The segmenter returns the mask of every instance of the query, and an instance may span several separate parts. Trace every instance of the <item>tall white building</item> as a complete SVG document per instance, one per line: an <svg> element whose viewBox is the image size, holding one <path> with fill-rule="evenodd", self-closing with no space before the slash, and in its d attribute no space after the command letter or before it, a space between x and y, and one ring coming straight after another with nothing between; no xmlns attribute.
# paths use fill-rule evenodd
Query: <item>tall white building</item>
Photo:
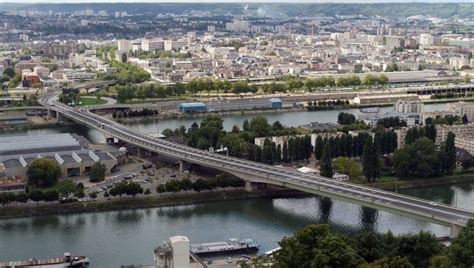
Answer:
<svg viewBox="0 0 474 268"><path fill-rule="evenodd" d="M419 100L398 100L395 104L395 111L401 113L418 113L418 114L422 112L422 102Z"/></svg>
<svg viewBox="0 0 474 268"><path fill-rule="evenodd" d="M236 19L232 21L234 22L228 23L226 23L226 29L227 31L236 32L250 32L251 28L251 26L250 22L244 20Z"/></svg>
<svg viewBox="0 0 474 268"><path fill-rule="evenodd" d="M118 40L117 42L118 46L118 50L121 51L127 52L131 50L132 49L131 42L130 40Z"/></svg>
<svg viewBox="0 0 474 268"><path fill-rule="evenodd" d="M434 44L434 39L432 35L430 34L420 34L420 39L419 41L420 45L425 46L430 46Z"/></svg>
<svg viewBox="0 0 474 268"><path fill-rule="evenodd" d="M147 51L164 50L164 41L162 40L156 39L148 40L150 39L145 39L141 42L141 46L142 50Z"/></svg>
<svg viewBox="0 0 474 268"><path fill-rule="evenodd" d="M156 247L154 252L155 266L157 268L190 268L190 243L189 239L185 236L174 236L163 242L160 246Z"/></svg>

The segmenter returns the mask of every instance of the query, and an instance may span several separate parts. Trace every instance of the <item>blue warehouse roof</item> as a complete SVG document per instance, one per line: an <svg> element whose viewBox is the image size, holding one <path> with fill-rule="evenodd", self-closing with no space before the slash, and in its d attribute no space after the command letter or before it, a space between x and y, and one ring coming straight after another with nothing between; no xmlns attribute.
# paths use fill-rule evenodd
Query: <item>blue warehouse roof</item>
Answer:
<svg viewBox="0 0 474 268"><path fill-rule="evenodd" d="M192 103L181 103L180 102L179 107L189 108L202 107L207 107L205 103L199 102L194 102Z"/></svg>

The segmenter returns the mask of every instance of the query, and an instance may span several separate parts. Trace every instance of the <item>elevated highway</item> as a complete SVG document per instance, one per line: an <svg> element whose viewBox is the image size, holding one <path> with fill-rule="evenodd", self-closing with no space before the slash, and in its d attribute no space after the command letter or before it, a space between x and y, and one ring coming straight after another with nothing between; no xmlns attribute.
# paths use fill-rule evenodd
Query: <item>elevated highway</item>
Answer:
<svg viewBox="0 0 474 268"><path fill-rule="evenodd" d="M94 114L87 110L70 107L57 102L57 92L44 95L38 101L47 108L69 119L92 128L97 129L106 134L149 151L155 152L175 159L212 168L238 176L247 182L260 183L266 183L298 190L314 194L391 212L439 224L450 227L450 237L455 237L461 228L466 225L468 220L474 218L474 211L457 208L395 193L333 180L321 176L305 174L289 169L217 154L164 140L156 138Z"/></svg>

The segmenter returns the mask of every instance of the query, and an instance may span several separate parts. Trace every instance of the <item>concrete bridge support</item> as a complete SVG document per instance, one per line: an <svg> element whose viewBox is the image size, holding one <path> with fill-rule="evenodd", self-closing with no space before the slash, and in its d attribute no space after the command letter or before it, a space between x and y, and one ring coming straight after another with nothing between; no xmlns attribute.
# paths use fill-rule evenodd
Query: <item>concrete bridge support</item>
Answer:
<svg viewBox="0 0 474 268"><path fill-rule="evenodd" d="M459 225L453 224L451 224L450 229L450 235L449 235L452 239L457 237L459 233L462 229L463 227Z"/></svg>
<svg viewBox="0 0 474 268"><path fill-rule="evenodd" d="M152 152L149 151L141 148L139 147L136 148L137 156L140 158L146 158L150 156L151 156Z"/></svg>
<svg viewBox="0 0 474 268"><path fill-rule="evenodd" d="M53 110L47 110L47 119L50 120L53 118L56 118L57 116L57 112Z"/></svg>
<svg viewBox="0 0 474 268"><path fill-rule="evenodd" d="M179 172L183 172L187 170L188 166L188 163L185 161L181 160L180 162L179 160Z"/></svg>

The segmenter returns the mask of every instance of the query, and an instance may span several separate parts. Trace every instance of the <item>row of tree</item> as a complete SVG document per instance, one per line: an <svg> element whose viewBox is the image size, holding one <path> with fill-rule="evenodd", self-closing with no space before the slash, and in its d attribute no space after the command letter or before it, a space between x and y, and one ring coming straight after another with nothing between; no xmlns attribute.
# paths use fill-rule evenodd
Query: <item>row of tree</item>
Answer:
<svg viewBox="0 0 474 268"><path fill-rule="evenodd" d="M309 100L308 105L306 108L308 111L312 111L327 110L339 108L342 106L346 106L350 105L349 101L347 100L325 100L321 101L316 101L312 102L310 101Z"/></svg>
<svg viewBox="0 0 474 268"><path fill-rule="evenodd" d="M163 184L158 185L156 189L158 193L170 192L175 193L182 191L188 191L192 190L198 192L206 190L210 190L211 191L217 188L238 187L243 187L245 184L245 182L239 178L222 174L218 174L215 178L203 179L198 179L193 183L189 178L185 178L181 180L170 180Z"/></svg>
<svg viewBox="0 0 474 268"><path fill-rule="evenodd" d="M121 63L114 61L113 66L118 69L118 73L105 75L102 79L109 80L118 80L120 85L112 87L110 91L117 93L117 100L121 103L134 99L164 98L174 96L180 96L187 93L194 94L201 92L219 92L240 94L241 93L255 93L260 90L263 92L269 93L293 91L304 87L312 92L318 88L340 86L375 85L385 84L388 80L386 76L382 75L368 75L362 80L357 76L340 77L336 80L333 76L325 76L315 79L309 79L302 80L301 78L293 77L282 83L273 82L260 85L251 84L245 80L231 82L227 80L211 79L194 79L184 84L178 82L174 84L166 86L162 86L156 83L137 84L149 80L149 74L143 71L143 69L127 63ZM321 102L316 106L323 106L325 102ZM341 103L342 106L349 103Z"/></svg>
<svg viewBox="0 0 474 268"><path fill-rule="evenodd" d="M433 234L425 232L395 236L390 232L383 234L379 234L372 231L364 232L349 236L331 231L328 225L310 225L296 231L293 236L283 238L279 243L281 249L274 255L274 266L279 267L360 267L366 268L391 267L405 268L422 267L447 267L470 268L474 262L474 220L470 220L467 225L453 241L450 247L443 247Z"/></svg>
<svg viewBox="0 0 474 268"><path fill-rule="evenodd" d="M316 139L314 151L316 160L320 160L322 156L324 146L328 143L331 154L331 158L335 158L340 156L349 157L359 157L363 155L363 148L369 137L372 142L372 137L367 133L362 132L355 136L348 134L344 134L336 136L324 137L322 135L318 135ZM387 130L375 134L373 141L379 154L390 154L394 152L397 147L397 134L392 130Z"/></svg>
<svg viewBox="0 0 474 268"><path fill-rule="evenodd" d="M81 198L84 197L84 186L81 184L76 184L70 180L62 180L56 184L54 188L50 189L43 190L38 188L34 188L28 192L20 192L15 194L10 192L0 193L0 203L5 206L12 202L25 203L29 200L36 202L43 201L52 202L60 200L60 196L65 200L70 199L71 195L77 198Z"/></svg>
<svg viewBox="0 0 474 268"><path fill-rule="evenodd" d="M379 177L381 169L380 162L381 150L380 143L381 139L379 134L373 141L372 136L366 134L364 135L360 134L355 137L357 142L356 141L357 150L355 151L358 156L362 156L362 173L369 182L375 182L375 179ZM318 136L315 153L316 159L320 159L320 173L322 176L331 178L334 174L333 159L337 157L341 157L342 156L337 154L341 152L333 150L335 144L341 144L335 142L330 139L323 140ZM353 163L346 161L339 160L345 171L350 171L352 168L353 176L358 173ZM341 155L345 157L352 156L352 149L350 151L343 151L347 154L349 152L350 155ZM391 137L393 132L383 132L389 137ZM351 141L351 138L341 139L345 137L342 135L340 140ZM350 142L345 144L351 145ZM358 146L363 144L363 147ZM348 148L352 148L350 145ZM341 170L341 167L337 168Z"/></svg>
<svg viewBox="0 0 474 268"><path fill-rule="evenodd" d="M117 184L109 190L109 194L113 196L118 196L122 197L122 195L129 195L134 197L138 194L142 194L144 191L142 187L139 183L123 181Z"/></svg>

